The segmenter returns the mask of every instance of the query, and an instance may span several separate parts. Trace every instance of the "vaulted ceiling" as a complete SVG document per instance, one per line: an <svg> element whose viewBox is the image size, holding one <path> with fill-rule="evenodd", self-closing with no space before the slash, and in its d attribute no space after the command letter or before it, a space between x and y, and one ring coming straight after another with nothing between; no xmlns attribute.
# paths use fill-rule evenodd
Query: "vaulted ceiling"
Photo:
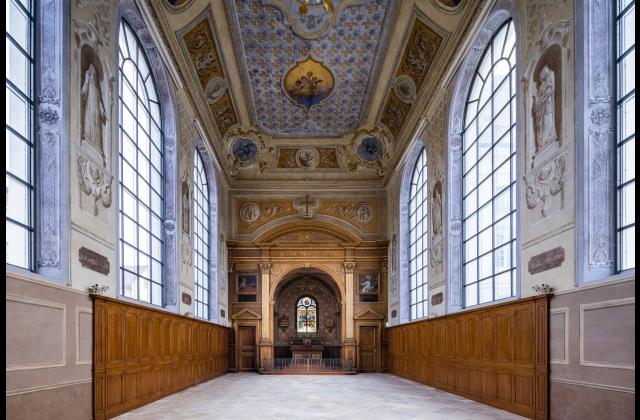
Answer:
<svg viewBox="0 0 640 420"><path fill-rule="evenodd" d="M407 127L421 97L428 94L426 87L443 73L446 63L453 55L452 39L459 29L466 26L477 5L459 0L164 0L150 3L186 84L187 96L198 110L196 117L201 123L228 176L240 182L261 180L383 181L415 126Z"/></svg>

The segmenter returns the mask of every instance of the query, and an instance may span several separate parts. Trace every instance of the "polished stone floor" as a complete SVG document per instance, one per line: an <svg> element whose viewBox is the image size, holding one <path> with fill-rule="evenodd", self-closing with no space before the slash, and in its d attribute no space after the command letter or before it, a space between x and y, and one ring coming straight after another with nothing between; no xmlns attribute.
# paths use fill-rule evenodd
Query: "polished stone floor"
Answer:
<svg viewBox="0 0 640 420"><path fill-rule="evenodd" d="M236 420L253 419L294 419L298 420L315 419L375 419L492 420L523 419L522 417L448 393L388 374L363 374L348 376L278 376L249 373L236 373L223 376L172 395L117 417L119 419L162 419L171 420L194 419L231 419Z"/></svg>

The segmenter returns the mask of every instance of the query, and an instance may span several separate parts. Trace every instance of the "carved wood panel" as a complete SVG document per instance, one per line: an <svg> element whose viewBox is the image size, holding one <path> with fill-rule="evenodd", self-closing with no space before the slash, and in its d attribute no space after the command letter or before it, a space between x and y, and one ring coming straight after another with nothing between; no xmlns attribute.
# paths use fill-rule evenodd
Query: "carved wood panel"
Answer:
<svg viewBox="0 0 640 420"><path fill-rule="evenodd" d="M389 343L387 364L389 372L424 384L438 388L527 417L539 419L548 418L548 296L537 296L507 303L398 326L387 329Z"/></svg>
<svg viewBox="0 0 640 420"><path fill-rule="evenodd" d="M227 372L228 362L228 328L198 320L101 296L94 296L94 338L93 343L94 365L94 418L98 420L113 417Z"/></svg>

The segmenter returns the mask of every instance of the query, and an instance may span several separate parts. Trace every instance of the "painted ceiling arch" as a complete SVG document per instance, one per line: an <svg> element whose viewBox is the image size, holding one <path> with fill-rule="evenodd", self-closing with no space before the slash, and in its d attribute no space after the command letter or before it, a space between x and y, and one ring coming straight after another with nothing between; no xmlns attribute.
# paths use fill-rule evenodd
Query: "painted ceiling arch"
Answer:
<svg viewBox="0 0 640 420"><path fill-rule="evenodd" d="M299 9L301 3L297 0L266 1L254 0L226 0L233 29L235 48L246 87L245 91L253 123L263 131L276 137L321 136L326 137L341 136L353 131L361 124L366 116L371 96L378 78L378 72L396 14L398 2L391 0L337 0L333 13L324 13L321 4L311 5L307 14L301 15ZM296 95L291 92L297 87L308 94ZM319 83L312 84L312 77ZM293 72L294 78L288 78Z"/></svg>
<svg viewBox="0 0 640 420"><path fill-rule="evenodd" d="M456 49L450 46L458 44L485 2L430 0L173 0L152 3L183 76L187 94L196 104L203 132L209 139L229 182L239 187L258 181L267 187L283 181L292 181L286 187L299 188L309 182L328 183L345 180L353 187L363 181L379 186L385 184L408 142L420 127L416 122L426 117L425 99L439 93L439 84L455 63Z"/></svg>

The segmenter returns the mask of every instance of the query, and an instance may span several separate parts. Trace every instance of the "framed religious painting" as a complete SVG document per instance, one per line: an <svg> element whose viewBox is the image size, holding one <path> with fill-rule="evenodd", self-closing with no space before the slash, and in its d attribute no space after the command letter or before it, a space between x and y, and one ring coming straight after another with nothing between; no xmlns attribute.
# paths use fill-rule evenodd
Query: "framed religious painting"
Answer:
<svg viewBox="0 0 640 420"><path fill-rule="evenodd" d="M367 273L358 273L357 279L358 279L357 283L359 299L360 302L377 302L379 293L379 273L373 272Z"/></svg>
<svg viewBox="0 0 640 420"><path fill-rule="evenodd" d="M236 279L236 291L240 302L255 302L258 291L258 283L257 285L258 273L238 273Z"/></svg>

